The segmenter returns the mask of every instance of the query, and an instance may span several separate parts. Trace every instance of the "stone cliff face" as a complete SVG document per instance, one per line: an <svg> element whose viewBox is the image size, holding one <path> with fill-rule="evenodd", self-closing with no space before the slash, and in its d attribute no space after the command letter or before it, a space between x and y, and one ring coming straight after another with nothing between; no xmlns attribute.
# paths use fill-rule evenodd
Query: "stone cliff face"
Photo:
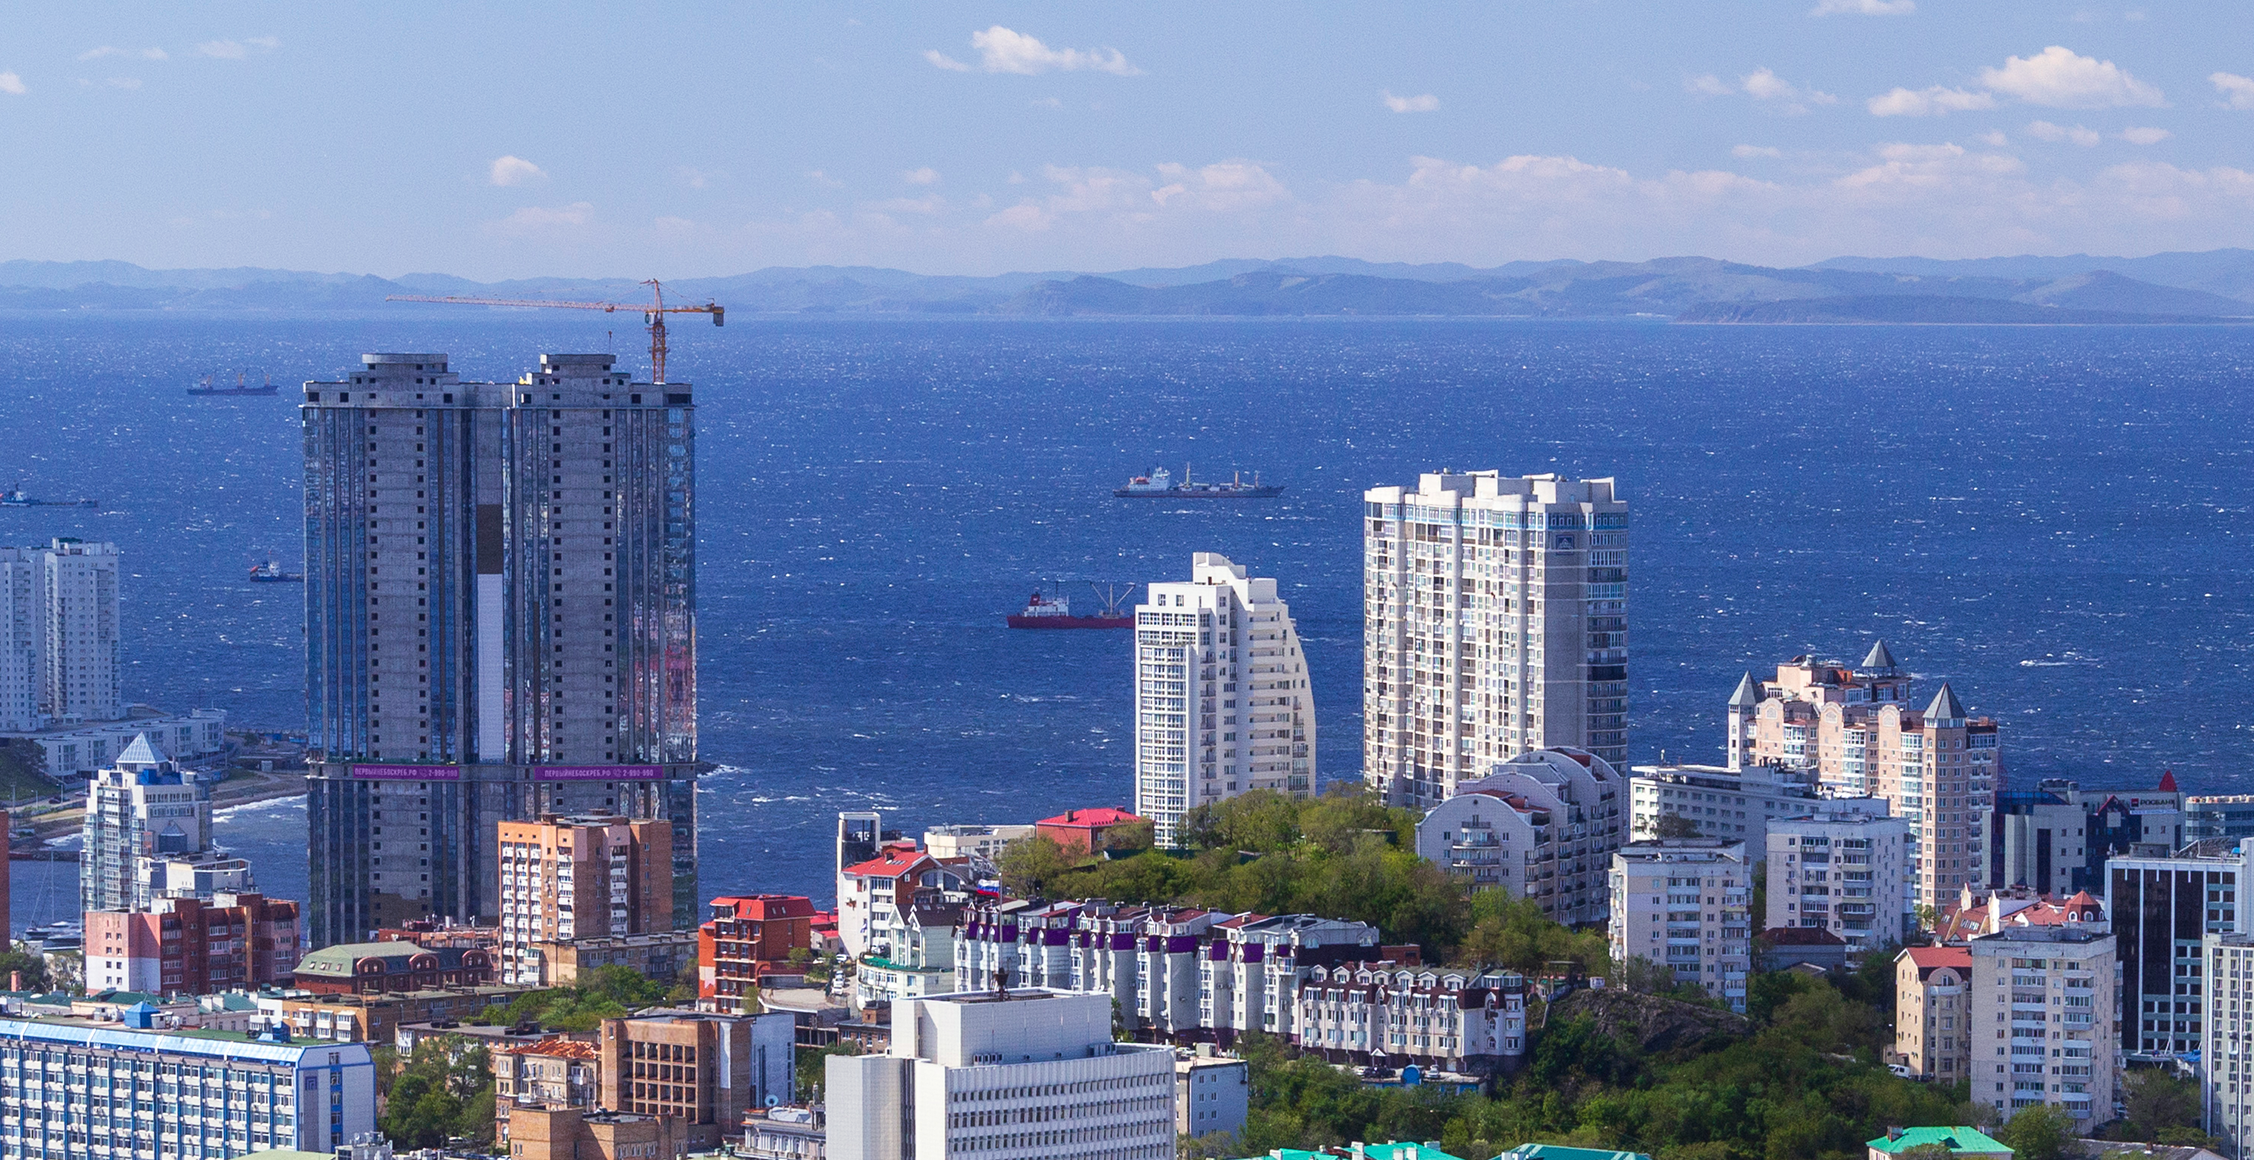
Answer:
<svg viewBox="0 0 2254 1160"><path fill-rule="evenodd" d="M1750 1034L1752 1024L1746 1016L1662 997L1610 989L1578 990L1551 1005L1545 1023L1550 1028L1581 1017L1591 1018L1600 1035L1638 1044L1646 1054L1659 1055L1698 1047L1716 1034L1737 1037Z"/></svg>

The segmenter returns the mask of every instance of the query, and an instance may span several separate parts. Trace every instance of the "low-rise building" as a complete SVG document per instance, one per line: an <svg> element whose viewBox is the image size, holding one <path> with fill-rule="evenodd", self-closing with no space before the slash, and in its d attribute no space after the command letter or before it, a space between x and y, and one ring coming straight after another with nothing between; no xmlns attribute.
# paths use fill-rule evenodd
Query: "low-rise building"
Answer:
<svg viewBox="0 0 2254 1160"><path fill-rule="evenodd" d="M1033 834L1035 827L1030 824L1008 824L976 825L962 824L936 827L925 831L923 835L923 849L935 858L944 859L977 856L991 861L998 858L1006 845Z"/></svg>
<svg viewBox="0 0 2254 1160"><path fill-rule="evenodd" d="M906 908L920 890L936 890L956 896L965 891L967 863L944 863L909 845L895 844L885 846L877 857L846 866L838 872L839 934L844 952L855 959L868 952L876 930L898 921L898 912Z"/></svg>
<svg viewBox="0 0 2254 1160"><path fill-rule="evenodd" d="M1654 840L1660 837L1659 820L1674 816L1693 829L1695 836L1746 842L1747 851L1758 859L1767 849L1767 827L1770 819L1803 815L1820 796L1812 776L1776 765L1757 764L1734 768L1693 763L1633 766L1630 782L1630 841Z"/></svg>
<svg viewBox="0 0 2254 1160"><path fill-rule="evenodd" d="M490 1053L490 1066L494 1081L496 1141L505 1147L509 1144L511 1116L518 1107L548 1109L587 1109L595 1107L600 1088L600 1055L595 1043L552 1036Z"/></svg>
<svg viewBox="0 0 2254 1160"><path fill-rule="evenodd" d="M1768 836L1766 926L1826 929L1844 939L1854 953L1899 941L1917 921L1910 902L1911 832L1907 821L1889 816L1888 802L1873 798L1833 799L1812 801L1790 817L1773 817L1765 824Z"/></svg>
<svg viewBox="0 0 2254 1160"><path fill-rule="evenodd" d="M302 991L260 994L255 1001L276 1020L287 1025L295 1038L334 1042L396 1043L402 1024L461 1022L495 1007L504 1007L526 992L524 988L491 986L357 994L320 994Z"/></svg>
<svg viewBox="0 0 2254 1160"><path fill-rule="evenodd" d="M655 1115L681 1121L681 1141L695 1151L711 1151L737 1132L747 1109L792 1102L795 1078L793 1017L783 1013L749 1016L660 1009L602 1021L599 1044L600 1106L611 1110Z"/></svg>
<svg viewBox="0 0 2254 1160"><path fill-rule="evenodd" d="M1745 1009L1747 979L1751 967L1750 870L1742 843L1712 839L1670 839L1629 844L1612 855L1611 920L1607 930L1613 962L1622 966L1637 957L1667 969L1677 983L1695 985L1740 1011Z"/></svg>
<svg viewBox="0 0 2254 1160"><path fill-rule="evenodd" d="M1245 1060L1218 1058L1207 1053L1177 1057L1175 1064L1176 1094L1176 1134L1195 1138L1215 1132L1241 1133L1249 1113L1249 1065Z"/></svg>
<svg viewBox="0 0 2254 1160"><path fill-rule="evenodd" d="M2084 891L2067 898L2038 895L2025 886L1989 891L1978 890L1969 884L1962 888L1956 903L1944 908L1933 927L1937 943L1958 944L2011 927L2072 925L2103 929L2109 925L2103 904Z"/></svg>
<svg viewBox="0 0 2254 1160"><path fill-rule="evenodd" d="M822 1104L807 1105L782 1105L753 1111L745 1117L742 1155L752 1160L825 1160L827 1136Z"/></svg>
<svg viewBox="0 0 2254 1160"><path fill-rule="evenodd" d="M1597 923L1606 919L1607 858L1627 840L1628 786L1609 764L1584 749L1556 748L1525 752L1492 766L1489 776L1459 784L1455 793L1428 812L1417 827L1417 853L1478 885L1494 885L1537 902L1553 920L1567 924Z"/></svg>
<svg viewBox="0 0 2254 1160"><path fill-rule="evenodd" d="M496 983L493 956L485 949L444 946L429 950L411 942L375 942L330 945L303 956L292 973L297 988L317 994L373 994L450 988L476 988Z"/></svg>
<svg viewBox="0 0 2254 1160"><path fill-rule="evenodd" d="M2254 795L2236 794L2232 795L2194 795L2183 798L2183 842L2187 843L2210 839L2236 839L2254 836Z"/></svg>
<svg viewBox="0 0 2254 1160"><path fill-rule="evenodd" d="M1525 1056L1525 978L1515 973L1426 968L1381 962L1315 968L1297 992L1296 1045L1332 1061L1391 1066L1417 1064L1446 1071L1481 1075L1510 1070Z"/></svg>
<svg viewBox="0 0 2254 1160"><path fill-rule="evenodd" d="M621 966L647 978L662 982L674 981L695 966L700 938L697 930L666 930L647 933L590 937L551 942L535 941L526 945L529 961L537 966L538 980L532 986L557 987L577 985L582 977L608 966Z"/></svg>
<svg viewBox="0 0 2254 1160"><path fill-rule="evenodd" d="M1972 1100L1990 1105L2007 1117L2024 1107L2048 1103L2066 1109L2085 1133L2113 1117L2115 1088L2114 1043L2115 948L2112 934L2088 926L2017 926L1971 940L1970 1026L1996 1030L1998 1038L1977 1037L1969 1061Z"/></svg>
<svg viewBox="0 0 2254 1160"><path fill-rule="evenodd" d="M1086 809L1074 809L1053 817L1041 819L1034 825L1034 833L1052 840L1068 853L1097 854L1112 849L1147 843L1151 821L1124 809L1112 807Z"/></svg>
<svg viewBox="0 0 2254 1160"><path fill-rule="evenodd" d="M125 720L58 726L42 730L0 732L0 739L32 746L41 772L51 778L92 775L110 764L144 734L177 760L199 762L225 753L226 713L217 709L195 709L186 713L170 713L145 705L134 705Z"/></svg>
<svg viewBox="0 0 2254 1160"><path fill-rule="evenodd" d="M678 1121L668 1116L602 1110L527 1108L513 1110L510 1160L679 1160L692 1150Z"/></svg>
<svg viewBox="0 0 2254 1160"><path fill-rule="evenodd" d="M278 1029L253 1040L238 1032L155 1028L152 1015L143 1012L117 1024L68 1019L0 1019L0 1068L9 1098L0 1099L0 1139L11 1156L222 1157L280 1148L329 1153L376 1127L376 1070L365 1045L295 1042Z"/></svg>
<svg viewBox="0 0 2254 1160"><path fill-rule="evenodd" d="M934 890L918 891L907 907L891 910L873 931L871 949L857 960L854 987L856 1006L866 1008L903 999L955 993L956 989L954 940L964 907Z"/></svg>
<svg viewBox="0 0 2254 1160"><path fill-rule="evenodd" d="M1913 1078L1952 1083L1968 1078L1974 1037L1969 991L1972 971L1971 951L1959 945L1904 948L1895 958L1895 1053Z"/></svg>
<svg viewBox="0 0 2254 1160"><path fill-rule="evenodd" d="M1113 1158L1117 1160L1171 1160L1176 1151L1175 1053L1165 1046L1113 1042L1111 1001L1107 996L1038 990L989 990L899 1002L895 1007L893 1044L885 1055L831 1056L825 1062L828 1160L950 1160L973 1157Z"/></svg>
<svg viewBox="0 0 2254 1160"><path fill-rule="evenodd" d="M165 995L198 995L289 983L298 960L298 903L249 894L218 894L210 903L191 897L157 897L145 911L86 911L84 959L87 988L142 991Z"/></svg>
<svg viewBox="0 0 2254 1160"><path fill-rule="evenodd" d="M812 949L812 925L817 913L809 898L794 895L764 894L749 896L724 896L711 900L710 918L699 927L697 949L699 998L723 1012L745 1014L746 998L755 993L762 978L773 973L801 977L804 972L789 961L793 950Z"/></svg>
<svg viewBox="0 0 2254 1160"><path fill-rule="evenodd" d="M1967 1126L1941 1127L1889 1128L1888 1135L1867 1141L1868 1160L1895 1160L1911 1150L1937 1147L1946 1149L1953 1160L2012 1160L2012 1149L1975 1128Z"/></svg>

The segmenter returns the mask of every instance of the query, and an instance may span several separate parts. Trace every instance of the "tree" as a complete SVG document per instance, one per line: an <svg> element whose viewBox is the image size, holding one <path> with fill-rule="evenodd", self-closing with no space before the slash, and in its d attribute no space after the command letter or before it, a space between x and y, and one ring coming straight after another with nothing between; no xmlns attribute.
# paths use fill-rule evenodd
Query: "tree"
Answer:
<svg viewBox="0 0 2254 1160"><path fill-rule="evenodd" d="M1702 836L1696 821L1683 815L1672 813L1662 813L1654 825L1655 836L1662 840L1675 839L1698 838Z"/></svg>
<svg viewBox="0 0 2254 1160"><path fill-rule="evenodd" d="M2013 1149L2015 1160L2058 1160L2065 1155L2077 1136L2074 1118L2064 1108L2048 1104L2036 1104L2017 1110L1995 1134L1998 1140Z"/></svg>
<svg viewBox="0 0 2254 1160"><path fill-rule="evenodd" d="M826 1084L826 1060L834 1056L852 1056L861 1054L860 1047L851 1040L841 1040L815 1051L798 1051L796 1063L796 1090L805 1102L814 1103L821 1102Z"/></svg>
<svg viewBox="0 0 2254 1160"><path fill-rule="evenodd" d="M42 955L30 950L27 944L18 943L4 952L0 952L0 980L5 980L11 973L20 972L22 988L27 991L39 992L49 989L52 984L46 962Z"/></svg>
<svg viewBox="0 0 2254 1160"><path fill-rule="evenodd" d="M1002 887L1013 896L1023 898L1050 897L1055 886L1072 867L1072 862L1060 844L1046 834L1035 834L1007 844L996 863Z"/></svg>
<svg viewBox="0 0 2254 1160"><path fill-rule="evenodd" d="M2200 1117L2200 1095L2196 1085L2177 1078L2159 1067L2130 1071L2122 1085L2128 1123L2124 1125L2125 1139L2158 1141L2160 1134L2171 1129L2196 1128Z"/></svg>

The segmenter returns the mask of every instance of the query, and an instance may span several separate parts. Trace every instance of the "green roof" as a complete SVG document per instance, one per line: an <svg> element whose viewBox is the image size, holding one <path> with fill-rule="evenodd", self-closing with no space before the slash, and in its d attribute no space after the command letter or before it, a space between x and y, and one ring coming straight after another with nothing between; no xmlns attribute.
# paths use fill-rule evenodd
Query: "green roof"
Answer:
<svg viewBox="0 0 2254 1160"><path fill-rule="evenodd" d="M1512 1160L1652 1160L1646 1154L1535 1143L1529 1142L1503 1153L1497 1160L1508 1158Z"/></svg>
<svg viewBox="0 0 2254 1160"><path fill-rule="evenodd" d="M1867 1147L1894 1155L1916 1147L1938 1144L1947 1147L1954 1153L1990 1153L2010 1156L2012 1149L1974 1127L1955 1126L1951 1127L1917 1127L1904 1129L1898 1136L1876 1138L1867 1142Z"/></svg>
<svg viewBox="0 0 2254 1160"><path fill-rule="evenodd" d="M1461 1158L1426 1145L1414 1143L1363 1144L1362 1155L1369 1160L1463 1160ZM1339 1160L1338 1150L1324 1152L1293 1149L1280 1149L1258 1157L1245 1158L1248 1160ZM1600 1152L1590 1155L1608 1155Z"/></svg>
<svg viewBox="0 0 2254 1160"><path fill-rule="evenodd" d="M335 944L313 952L303 957L293 970L297 974L352 976L354 962L366 958L408 958L424 953L424 948L412 942L393 940L377 942Z"/></svg>

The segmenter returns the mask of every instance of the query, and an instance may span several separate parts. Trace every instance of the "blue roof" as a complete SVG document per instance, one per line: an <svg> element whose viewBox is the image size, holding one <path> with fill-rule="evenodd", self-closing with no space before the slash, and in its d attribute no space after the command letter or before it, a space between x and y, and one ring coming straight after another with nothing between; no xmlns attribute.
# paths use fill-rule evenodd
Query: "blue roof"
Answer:
<svg viewBox="0 0 2254 1160"><path fill-rule="evenodd" d="M342 1066L373 1065L366 1043L309 1042L303 1045L247 1039L241 1033L186 1029L154 1033L105 1025L97 1026L75 1021L0 1019L0 1041L27 1041L286 1064L302 1066L306 1055L315 1052L343 1052Z"/></svg>

